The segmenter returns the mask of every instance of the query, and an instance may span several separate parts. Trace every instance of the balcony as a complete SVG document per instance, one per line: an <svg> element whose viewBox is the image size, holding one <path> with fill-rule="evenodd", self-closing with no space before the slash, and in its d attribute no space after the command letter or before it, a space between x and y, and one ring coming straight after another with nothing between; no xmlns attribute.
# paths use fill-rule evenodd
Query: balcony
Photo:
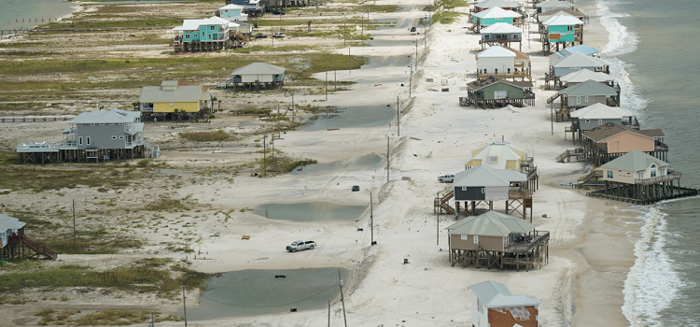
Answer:
<svg viewBox="0 0 700 327"><path fill-rule="evenodd" d="M682 177L682 174L678 172L673 171L669 171L667 175L648 178L649 179L635 179L635 184L642 185L647 185L659 183L666 182L679 179Z"/></svg>
<svg viewBox="0 0 700 327"><path fill-rule="evenodd" d="M505 246L505 253L527 253L539 245L540 242L548 240L550 237L550 231L536 231L536 230L527 234L517 235L514 243L509 244Z"/></svg>

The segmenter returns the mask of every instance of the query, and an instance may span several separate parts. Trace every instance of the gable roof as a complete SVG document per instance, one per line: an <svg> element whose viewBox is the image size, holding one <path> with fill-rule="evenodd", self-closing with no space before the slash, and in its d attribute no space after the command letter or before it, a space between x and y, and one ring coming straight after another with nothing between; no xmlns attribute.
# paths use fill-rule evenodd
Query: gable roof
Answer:
<svg viewBox="0 0 700 327"><path fill-rule="evenodd" d="M574 118L585 119L614 119L618 118L621 119L625 117L631 117L635 115L631 111L618 107L612 107L598 103L597 103L578 110L576 110L570 113L570 117Z"/></svg>
<svg viewBox="0 0 700 327"><path fill-rule="evenodd" d="M567 83L580 83L584 82L588 80L593 80L597 82L601 82L614 81L613 77L609 75L602 72L595 72L588 69L581 69L579 70L560 77L560 80Z"/></svg>
<svg viewBox="0 0 700 327"><path fill-rule="evenodd" d="M82 113L69 122L76 124L95 123L133 123L141 117L141 111L126 111L118 109L112 109L110 110L101 110Z"/></svg>
<svg viewBox="0 0 700 327"><path fill-rule="evenodd" d="M538 8L546 7L561 8L569 8L573 7L573 3L571 2L559 0L547 0L536 4L537 9Z"/></svg>
<svg viewBox="0 0 700 327"><path fill-rule="evenodd" d="M491 280L469 286L469 288L486 308L522 307L529 306L536 306L541 303L534 297L527 295L514 295L502 284Z"/></svg>
<svg viewBox="0 0 700 327"><path fill-rule="evenodd" d="M233 71L232 75L247 75L266 74L271 75L280 74L284 74L285 68L278 66L265 63L261 62L256 62L239 68Z"/></svg>
<svg viewBox="0 0 700 327"><path fill-rule="evenodd" d="M476 7L482 8L499 7L503 8L505 7L509 8L516 7L520 7L519 3L515 0L480 0L482 1L478 1L473 5Z"/></svg>
<svg viewBox="0 0 700 327"><path fill-rule="evenodd" d="M221 25L232 26L228 20L215 16L205 19L197 19L191 20L187 19L183 20L183 25L173 28L172 31L190 31L197 30L200 26L205 25Z"/></svg>
<svg viewBox="0 0 700 327"><path fill-rule="evenodd" d="M491 58L508 57L515 58L516 54L513 52L503 47L499 46L492 46L487 49L480 52L475 56L478 58Z"/></svg>
<svg viewBox="0 0 700 327"><path fill-rule="evenodd" d="M445 228L450 230L450 235L459 234L467 235L490 236L504 237L510 235L511 233L524 234L534 230L537 226L521 218L512 216L495 211L489 211L478 216L471 216L463 219Z"/></svg>
<svg viewBox="0 0 700 327"><path fill-rule="evenodd" d="M599 142L621 133L627 132L641 136L647 138L653 139L657 137L664 136L664 132L660 129L644 130L637 130L624 126L612 123L607 123L601 126L600 126L588 131L584 131L583 134L585 136L596 142Z"/></svg>
<svg viewBox="0 0 700 327"><path fill-rule="evenodd" d="M543 25L548 26L566 26L579 25L583 25L583 22L579 19L573 16L565 15L559 14L561 15L555 15L542 22Z"/></svg>
<svg viewBox="0 0 700 327"><path fill-rule="evenodd" d="M559 94L564 94L570 96L590 96L599 95L612 96L617 95L617 91L613 88L602 83L597 82L592 80L589 80L582 83L577 84L566 88L566 89L559 90Z"/></svg>
<svg viewBox="0 0 700 327"><path fill-rule="evenodd" d="M229 10L240 9L244 9L245 7L241 5L233 4L229 4L225 6L218 8L221 10Z"/></svg>
<svg viewBox="0 0 700 327"><path fill-rule="evenodd" d="M454 187L495 186L509 186L511 182L523 181L527 181L527 176L522 173L516 172L510 169L503 169L493 168L487 165L481 165L473 168L468 169L456 174L453 183Z"/></svg>
<svg viewBox="0 0 700 327"><path fill-rule="evenodd" d="M599 52L598 50L592 47L588 46L584 44L574 46L565 48L560 51L560 52L564 53L571 54L578 52L582 53L586 55L593 55Z"/></svg>
<svg viewBox="0 0 700 327"><path fill-rule="evenodd" d="M568 8L556 8L558 9L553 9L543 12L537 14L537 17L539 21L543 21L553 16L558 15L562 15L576 17L576 18L583 17L586 15L577 10Z"/></svg>
<svg viewBox="0 0 700 327"><path fill-rule="evenodd" d="M178 83L178 87L174 90L165 90L160 86L147 86L143 87L140 95L139 102L144 103L155 103L198 102L201 100L208 100L210 93L205 91L205 88L200 85L182 85L182 83Z"/></svg>
<svg viewBox="0 0 700 327"><path fill-rule="evenodd" d="M7 230L18 230L25 226L27 224L26 223L19 220L19 219L2 214L0 214L0 232L4 232Z"/></svg>
<svg viewBox="0 0 700 327"><path fill-rule="evenodd" d="M635 172L644 170L651 166L651 164L655 162L662 167L667 167L669 164L643 152L638 150L634 150L626 154L601 166L601 169L607 168L612 169L631 171Z"/></svg>
<svg viewBox="0 0 700 327"><path fill-rule="evenodd" d="M566 57L553 66L556 68L562 68L585 67L604 67L608 65L606 62L599 58L584 54L580 52L575 52L569 55L564 56Z"/></svg>
<svg viewBox="0 0 700 327"><path fill-rule="evenodd" d="M518 33L522 34L522 30L516 26L506 23L496 23L485 28L481 29L480 34L509 34Z"/></svg>
<svg viewBox="0 0 700 327"><path fill-rule="evenodd" d="M522 89L534 87L533 86L532 82L526 82L508 81L494 77L490 75L489 76L473 81L467 84L467 88L474 90L479 90L494 84L500 83L508 85Z"/></svg>
<svg viewBox="0 0 700 327"><path fill-rule="evenodd" d="M522 15L518 13L511 10L506 10L499 7L493 7L475 14L473 16L483 19L488 18L505 18L509 17L514 18L522 17Z"/></svg>

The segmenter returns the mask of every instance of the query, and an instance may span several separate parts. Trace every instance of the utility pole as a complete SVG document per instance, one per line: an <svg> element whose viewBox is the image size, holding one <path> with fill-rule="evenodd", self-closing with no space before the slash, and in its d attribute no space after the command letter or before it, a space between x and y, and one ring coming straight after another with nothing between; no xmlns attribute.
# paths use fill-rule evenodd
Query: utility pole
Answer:
<svg viewBox="0 0 700 327"><path fill-rule="evenodd" d="M154 320L154 312L151 312L151 326L149 327L155 327Z"/></svg>
<svg viewBox="0 0 700 327"><path fill-rule="evenodd" d="M263 166L264 170L263 177L266 177L266 134L264 134L264 139L263 143L264 147L263 156L264 154Z"/></svg>
<svg viewBox="0 0 700 327"><path fill-rule="evenodd" d="M74 231L73 236L73 249L75 252L76 246L76 219L75 204L75 200L73 199L72 207L73 217L73 227Z"/></svg>
<svg viewBox="0 0 700 327"><path fill-rule="evenodd" d="M411 70L410 74L409 85L409 98L413 97L412 96L412 79L413 69L413 65L409 66Z"/></svg>
<svg viewBox="0 0 700 327"><path fill-rule="evenodd" d="M331 317L330 319L331 307L331 301L328 301L328 327L332 326L331 325L331 321L330 323Z"/></svg>
<svg viewBox="0 0 700 327"><path fill-rule="evenodd" d="M335 64L334 66L334 91L338 92L337 91L337 72Z"/></svg>
<svg viewBox="0 0 700 327"><path fill-rule="evenodd" d="M348 62L348 66L349 74L351 74L351 62L350 64L351 59L351 55L350 52L351 48L349 45L348 50L348 55L349 53Z"/></svg>
<svg viewBox="0 0 700 327"><path fill-rule="evenodd" d="M325 91L326 99L324 100L328 101L328 73L326 70L326 93Z"/></svg>
<svg viewBox="0 0 700 327"><path fill-rule="evenodd" d="M373 225L374 227L373 220L373 202L372 193L370 190L370 220L371 238L371 245L374 245L373 230Z"/></svg>
<svg viewBox="0 0 700 327"><path fill-rule="evenodd" d="M278 138L280 138L280 130L279 126L280 114L280 106L278 101L277 106L277 124Z"/></svg>
<svg viewBox="0 0 700 327"><path fill-rule="evenodd" d="M341 277L340 269L338 269L339 278L339 282L341 299L342 307L344 322L344 326L347 327L346 312L344 301L343 290L343 281Z"/></svg>
<svg viewBox="0 0 700 327"><path fill-rule="evenodd" d="M387 135L387 153L386 157L387 163L387 182L389 182L389 165L390 159L389 154L390 156L389 143L389 138Z"/></svg>
<svg viewBox="0 0 700 327"><path fill-rule="evenodd" d="M416 72L417 70L418 57L417 53L418 49L419 39L416 39L415 42L415 63L414 61L415 67Z"/></svg>
<svg viewBox="0 0 700 327"><path fill-rule="evenodd" d="M439 245L439 231L440 213L442 209L440 206L437 211L437 245ZM439 195L440 193L438 190L437 194L437 198L438 204L439 205L441 206L442 202L441 204L441 200Z"/></svg>
<svg viewBox="0 0 700 327"><path fill-rule="evenodd" d="M183 303L184 319L185 323L185 327L187 327L187 321L186 304L185 287L184 283L182 286Z"/></svg>
<svg viewBox="0 0 700 327"><path fill-rule="evenodd" d="M554 113L554 108L553 110L554 105L553 100L550 104L550 111L551 129L551 135L553 135L553 131Z"/></svg>
<svg viewBox="0 0 700 327"><path fill-rule="evenodd" d="M294 92L291 93L292 103L292 111L295 112L294 96Z"/></svg>
<svg viewBox="0 0 700 327"><path fill-rule="evenodd" d="M400 136L400 105L399 96L397 96L397 134L399 138Z"/></svg>

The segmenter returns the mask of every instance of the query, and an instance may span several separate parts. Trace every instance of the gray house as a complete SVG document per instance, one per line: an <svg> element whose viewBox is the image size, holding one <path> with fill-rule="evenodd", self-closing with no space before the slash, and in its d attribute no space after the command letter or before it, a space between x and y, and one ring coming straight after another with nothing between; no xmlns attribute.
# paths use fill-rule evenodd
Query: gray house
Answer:
<svg viewBox="0 0 700 327"><path fill-rule="evenodd" d="M614 88L604 84L589 79L588 81L581 83L575 85L558 91L558 94L562 97L561 102L562 109L567 108L575 109L590 106L594 104L604 104L610 106L620 106L618 91Z"/></svg>
<svg viewBox="0 0 700 327"><path fill-rule="evenodd" d="M157 157L159 150L155 147L146 143L144 139L144 124L141 120L141 112L113 109L106 111L96 111L83 113L70 121L69 128L62 131L63 141L59 143L35 142L24 142L17 146L20 163L41 163L61 161L89 161L124 160L142 157L147 154L151 157Z"/></svg>
<svg viewBox="0 0 700 327"><path fill-rule="evenodd" d="M599 103L597 103L590 106L571 112L570 116L572 123L571 127L572 133L578 132L580 137L580 133L584 131L588 131L606 124L611 123L618 125L625 126L635 129L639 129L639 122L631 111L617 107L610 107Z"/></svg>
<svg viewBox="0 0 700 327"><path fill-rule="evenodd" d="M508 201L517 202L527 198L531 201L531 192L526 192L525 187L528 176L510 169L496 169L486 165L481 165L474 168L468 169L455 175L453 184L454 188L454 200L457 208L456 213L459 214L460 210L459 202L464 202L465 209L467 212L471 203L471 213L475 215L477 203L483 202L488 202L489 210L493 210L493 201L506 201L506 211L509 211ZM522 211L523 217L525 219L525 210Z"/></svg>
<svg viewBox="0 0 700 327"><path fill-rule="evenodd" d="M553 66L554 74L557 78L582 69L587 69L596 72L600 72L609 73L609 64L599 58L581 53L580 51L567 56L563 59Z"/></svg>
<svg viewBox="0 0 700 327"><path fill-rule="evenodd" d="M282 67L261 62L257 62L238 68L232 72L231 77L223 86L224 88L233 83L235 87L242 86L249 88L255 88L282 87L284 84L285 73L286 69Z"/></svg>

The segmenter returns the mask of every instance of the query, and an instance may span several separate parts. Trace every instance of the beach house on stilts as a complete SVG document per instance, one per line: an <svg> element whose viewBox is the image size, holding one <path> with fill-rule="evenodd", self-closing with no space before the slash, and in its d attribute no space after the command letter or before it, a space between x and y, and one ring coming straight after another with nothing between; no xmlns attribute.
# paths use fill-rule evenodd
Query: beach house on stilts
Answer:
<svg viewBox="0 0 700 327"><path fill-rule="evenodd" d="M460 263L464 268L473 263L477 269L481 267L492 268L503 270L507 266L514 266L518 272L522 266L527 271L536 267L540 268L548 263L548 246L550 235L548 231L536 230L537 226L522 219L494 211L490 211L478 216L470 216L462 219L446 228L449 234L450 262L453 266Z"/></svg>
<svg viewBox="0 0 700 327"><path fill-rule="evenodd" d="M497 23L505 23L517 26L523 26L523 19L521 14L511 10L506 10L499 7L494 7L472 15L473 26L469 30L475 33L480 33L481 29Z"/></svg>
<svg viewBox="0 0 700 327"><path fill-rule="evenodd" d="M237 46L237 42L236 38L231 38L232 32L238 32L239 24L219 17L214 16L206 19L184 20L182 25L171 29L175 33L172 44L176 53L181 52L213 51L232 48Z"/></svg>
<svg viewBox="0 0 700 327"><path fill-rule="evenodd" d="M598 170L602 171L602 179L605 185L603 190L585 193L589 196L596 197L638 204L650 204L661 200L698 195L700 192L696 189L680 186L681 173L670 169L669 164L642 151L634 150L601 166Z"/></svg>
<svg viewBox="0 0 700 327"><path fill-rule="evenodd" d="M229 87L232 83L235 88L240 86L249 89L266 89L270 88L283 87L286 69L282 67L261 62L257 62L235 69L232 73L230 79L224 83L219 83L218 86L224 88Z"/></svg>
<svg viewBox="0 0 700 327"><path fill-rule="evenodd" d="M535 95L532 91L534 85L529 81L507 81L492 76L488 76L471 82L467 84L467 96L459 98L461 106L468 106L472 105L476 108L495 108L510 105L521 107L527 105L535 106Z"/></svg>
<svg viewBox="0 0 700 327"><path fill-rule="evenodd" d="M512 43L517 43L520 51L522 50L522 32L521 28L515 26L507 23L496 23L481 30L481 38L479 42L483 50L487 46L498 45L504 47L512 47Z"/></svg>
<svg viewBox="0 0 700 327"><path fill-rule="evenodd" d="M471 306L472 318L472 327L539 327L539 312L538 308L540 303L536 298L528 295L513 294L502 284L491 280L468 286L472 293L472 302Z"/></svg>
<svg viewBox="0 0 700 327"><path fill-rule="evenodd" d="M24 227L26 223L19 220L19 219L2 214L0 214L0 260L4 260L18 258L43 258L53 260L57 259L57 253L44 246L42 246L33 241L25 234Z"/></svg>
<svg viewBox="0 0 700 327"><path fill-rule="evenodd" d="M577 18L571 16L561 15L556 15L542 22L543 28L540 34L540 41L542 45L542 50L545 55L548 55L552 50L559 51L560 47L564 48L583 43L583 22Z"/></svg>

